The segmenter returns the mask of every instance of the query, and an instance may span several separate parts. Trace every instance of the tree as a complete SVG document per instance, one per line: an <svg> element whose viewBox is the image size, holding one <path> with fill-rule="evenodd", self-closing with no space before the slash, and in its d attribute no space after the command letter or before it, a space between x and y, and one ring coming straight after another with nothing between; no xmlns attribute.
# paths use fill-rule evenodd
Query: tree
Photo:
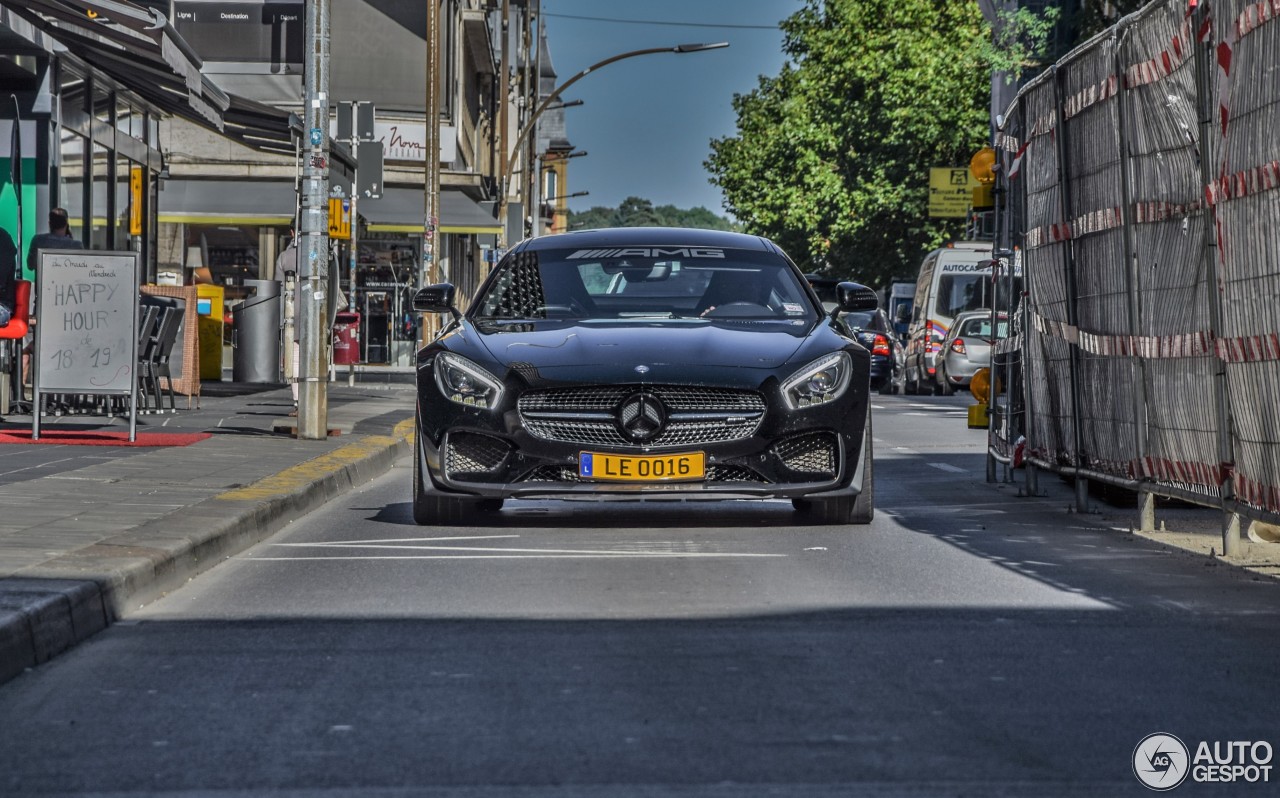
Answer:
<svg viewBox="0 0 1280 798"><path fill-rule="evenodd" d="M655 226L660 223L651 201L633 196L625 199L619 206L614 217L613 227L626 227Z"/></svg>
<svg viewBox="0 0 1280 798"><path fill-rule="evenodd" d="M702 207L685 210L672 205L654 206L650 200L637 197L627 197L616 210L598 205L580 213L570 212L568 221L571 229L591 229L621 227L656 226L726 230L738 229L733 222Z"/></svg>
<svg viewBox="0 0 1280 798"><path fill-rule="evenodd" d="M773 238L806 268L877 284L913 274L923 252L962 233L959 223L927 217L928 167L966 164L973 153L988 141L989 69L981 57L991 33L976 3L944 0L807 0L806 6L782 23L788 60L777 77L761 77L754 92L734 96L738 135L714 140L706 166L725 195L728 208L748 230Z"/></svg>

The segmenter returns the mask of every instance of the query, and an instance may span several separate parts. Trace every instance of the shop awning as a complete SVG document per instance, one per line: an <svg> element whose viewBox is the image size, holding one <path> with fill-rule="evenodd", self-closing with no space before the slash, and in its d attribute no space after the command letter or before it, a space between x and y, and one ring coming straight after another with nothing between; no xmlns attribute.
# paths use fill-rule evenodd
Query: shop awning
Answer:
<svg viewBox="0 0 1280 798"><path fill-rule="evenodd" d="M424 200L422 188L389 188L379 200L363 199L358 202L358 212L368 223L368 230L375 232L421 233L423 228ZM461 191L442 189L440 193L439 230L446 234L497 234L502 230L496 219Z"/></svg>
<svg viewBox="0 0 1280 798"><path fill-rule="evenodd" d="M170 179L162 183L157 209L159 222L199 224L250 225L289 225L293 222L297 196L292 183L276 181L224 181L204 180L198 181Z"/></svg>
<svg viewBox="0 0 1280 798"><path fill-rule="evenodd" d="M11 9L85 61L116 79L133 91L170 113L202 122L219 130L223 129L223 115L231 99L215 85L200 74L201 60L170 24L162 13L124 0L25 0Z"/></svg>

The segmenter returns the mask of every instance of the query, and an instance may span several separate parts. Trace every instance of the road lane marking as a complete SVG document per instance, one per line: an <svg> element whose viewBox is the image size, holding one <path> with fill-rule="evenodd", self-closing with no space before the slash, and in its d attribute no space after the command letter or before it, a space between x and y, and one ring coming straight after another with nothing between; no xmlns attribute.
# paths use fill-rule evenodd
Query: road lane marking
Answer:
<svg viewBox="0 0 1280 798"><path fill-rule="evenodd" d="M929 466L944 471L955 473L966 473L966 469L945 463L928 463Z"/></svg>
<svg viewBox="0 0 1280 798"><path fill-rule="evenodd" d="M352 548L391 549L433 551L494 552L519 554L576 555L603 555L621 557L664 556L688 556L692 557L721 556L721 553L699 552L642 552L622 550L573 550L522 548L498 548L471 546L360 544L298 544L269 544L276 546L311 546L323 548ZM731 556L750 557L774 557L787 555L755 553L740 553Z"/></svg>
<svg viewBox="0 0 1280 798"><path fill-rule="evenodd" d="M418 538L384 539L340 541L326 541L299 543L277 543L271 545L284 546L351 546L404 543L418 543L471 540L502 539L519 538L517 534L460 536Z"/></svg>
<svg viewBox="0 0 1280 798"><path fill-rule="evenodd" d="M248 557L243 559L247 561L300 561L355 560L443 560L466 559L621 559L650 558L654 559L687 558L784 558L788 556L784 554L718 553L639 553L621 557L618 553L601 552L588 554L492 554L470 555L457 554L453 555L419 555L347 556L343 555L311 557Z"/></svg>

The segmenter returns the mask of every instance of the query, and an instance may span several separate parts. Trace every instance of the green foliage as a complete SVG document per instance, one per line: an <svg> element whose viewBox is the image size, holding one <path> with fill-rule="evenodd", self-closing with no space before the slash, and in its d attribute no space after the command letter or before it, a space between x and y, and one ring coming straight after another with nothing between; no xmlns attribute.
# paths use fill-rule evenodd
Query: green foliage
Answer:
<svg viewBox="0 0 1280 798"><path fill-rule="evenodd" d="M1048 60L1052 35L1061 15L1060 8L1047 6L1040 14L1024 7L1011 12L1003 10L998 12L998 20L992 37L983 41L979 49L979 57L996 73L1004 73L1006 82L1011 83L1016 82L1028 68L1041 67Z"/></svg>
<svg viewBox="0 0 1280 798"><path fill-rule="evenodd" d="M1084 0L1079 9L1074 12L1073 27L1077 33L1077 41L1083 41L1112 26L1122 17L1137 10L1147 4L1148 0Z"/></svg>
<svg viewBox="0 0 1280 798"><path fill-rule="evenodd" d="M686 210L670 205L654 206L650 200L629 196L615 209L596 206L580 213L570 212L568 221L571 229L593 229L623 227L654 226L724 230L734 230L738 227L730 220L717 215L702 206Z"/></svg>
<svg viewBox="0 0 1280 798"><path fill-rule="evenodd" d="M776 77L761 77L755 91L734 97L738 135L714 140L706 167L724 192L728 208L747 230L773 238L803 267L872 284L913 276L923 252L961 234L961 224L927 217L928 167L962 165L989 139L990 70L982 58L990 32L976 3L945 0L807 0L806 6L782 23L789 62Z"/></svg>

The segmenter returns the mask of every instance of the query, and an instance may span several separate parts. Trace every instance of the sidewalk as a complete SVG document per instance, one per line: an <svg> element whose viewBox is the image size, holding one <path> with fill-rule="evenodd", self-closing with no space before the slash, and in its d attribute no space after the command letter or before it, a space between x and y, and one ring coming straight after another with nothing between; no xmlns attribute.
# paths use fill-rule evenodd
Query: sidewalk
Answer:
<svg viewBox="0 0 1280 798"><path fill-rule="evenodd" d="M186 397L178 397L179 412L138 416L138 431L207 432L212 436L187 446L132 447L43 444L0 444L0 683L88 638L131 610L170 591L338 495L385 472L408 448L407 438L412 432L414 385L385 379L347 386L344 381L328 385L328 426L341 434L322 441L300 441L274 428L291 422L292 397L287 387L206 382L199 409L186 410ZM128 419L70 415L42 419L42 433L67 430L128 430ZM0 430L31 429L31 416L8 415Z"/></svg>

